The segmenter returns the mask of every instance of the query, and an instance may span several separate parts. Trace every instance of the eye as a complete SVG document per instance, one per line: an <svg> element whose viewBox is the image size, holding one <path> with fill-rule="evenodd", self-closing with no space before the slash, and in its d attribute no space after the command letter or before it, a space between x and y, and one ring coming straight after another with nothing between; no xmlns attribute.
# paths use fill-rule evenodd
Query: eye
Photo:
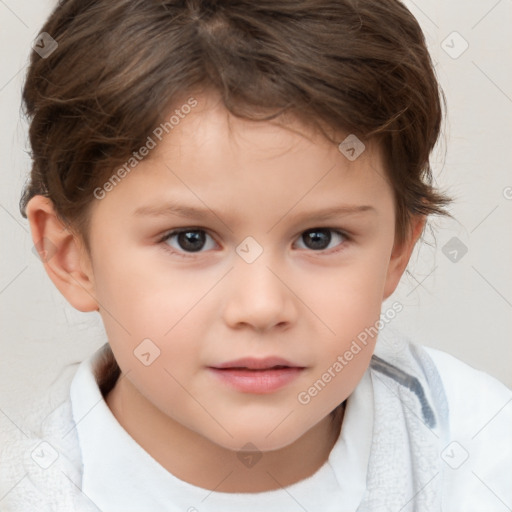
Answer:
<svg viewBox="0 0 512 512"><path fill-rule="evenodd" d="M180 256L187 257L202 251L202 249L209 250L216 248L216 244L212 237L205 230L197 228L186 228L178 230L174 230L164 235L158 242L164 244L165 249ZM350 240L349 236L343 232L332 228L313 228L303 232L299 238L297 243L302 242L305 247L298 247L312 250L316 252L325 251L329 249L331 242L338 241L339 243L334 245L335 249L330 252L337 252L344 249L346 245ZM210 239L210 244L208 247L208 239Z"/></svg>
<svg viewBox="0 0 512 512"><path fill-rule="evenodd" d="M315 251L323 251L328 249L333 237L330 233L334 233L334 240L341 241L337 245L339 248L332 252L336 252L343 249L345 245L344 240L349 241L349 236L340 231L329 228L312 228L302 233L301 237L298 240L303 242L307 249L311 249Z"/></svg>
<svg viewBox="0 0 512 512"><path fill-rule="evenodd" d="M179 255L186 256L186 253L193 253L200 252L204 247L208 236L213 241L213 245L207 248L207 250L215 247L216 245L211 236L201 229L187 228L189 229L175 230L168 233L159 241L169 246L172 251L178 253ZM175 244L170 243L175 240Z"/></svg>

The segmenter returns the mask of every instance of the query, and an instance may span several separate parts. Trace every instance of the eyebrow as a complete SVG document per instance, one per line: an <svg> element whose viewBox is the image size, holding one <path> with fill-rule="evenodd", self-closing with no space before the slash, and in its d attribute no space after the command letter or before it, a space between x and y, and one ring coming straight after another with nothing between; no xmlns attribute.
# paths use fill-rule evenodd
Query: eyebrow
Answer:
<svg viewBox="0 0 512 512"><path fill-rule="evenodd" d="M213 216L218 217L218 215L210 209L206 208L203 209L175 203L167 203L163 205L147 205L137 208L134 213L135 216L147 216L158 217L177 216L187 218L202 220L207 220ZM306 211L291 215L292 219L303 218L322 220L331 219L331 218L369 212L377 214L377 210L372 205L337 205L332 207L320 209L312 211ZM289 215L286 213L283 217Z"/></svg>

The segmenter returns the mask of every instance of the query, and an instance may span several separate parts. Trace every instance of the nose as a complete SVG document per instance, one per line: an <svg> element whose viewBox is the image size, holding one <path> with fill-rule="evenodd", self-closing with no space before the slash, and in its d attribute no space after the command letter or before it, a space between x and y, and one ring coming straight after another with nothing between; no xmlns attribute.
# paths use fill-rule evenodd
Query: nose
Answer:
<svg viewBox="0 0 512 512"><path fill-rule="evenodd" d="M233 328L238 329L248 326L257 331L262 332L277 328L284 329L296 322L298 314L297 299L292 291L282 270L278 270L277 266L266 257L264 252L256 261L249 263L240 258L235 262L234 268L230 273L230 278L224 306L224 316L226 324Z"/></svg>

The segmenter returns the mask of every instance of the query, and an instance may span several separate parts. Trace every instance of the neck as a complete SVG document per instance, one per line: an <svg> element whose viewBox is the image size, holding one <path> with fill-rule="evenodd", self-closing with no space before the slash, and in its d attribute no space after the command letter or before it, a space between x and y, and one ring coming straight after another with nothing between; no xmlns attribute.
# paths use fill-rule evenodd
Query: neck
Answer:
<svg viewBox="0 0 512 512"><path fill-rule="evenodd" d="M227 493L260 492L278 489L291 485L312 475L325 463L340 433L344 409L333 417L328 415L298 439L286 447L276 450L264 452L255 466L239 464L242 457L250 461L254 453L243 453L227 449L212 442L200 434L182 425L163 413L136 390L128 379L120 378L106 397L106 402L116 419L137 443L162 466L176 477L190 484L203 488Z"/></svg>

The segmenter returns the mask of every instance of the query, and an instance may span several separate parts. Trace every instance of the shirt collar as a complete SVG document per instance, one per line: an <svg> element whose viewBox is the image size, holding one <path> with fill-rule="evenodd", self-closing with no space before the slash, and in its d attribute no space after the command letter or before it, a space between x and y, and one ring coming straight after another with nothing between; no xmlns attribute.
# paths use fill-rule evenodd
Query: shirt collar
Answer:
<svg viewBox="0 0 512 512"><path fill-rule="evenodd" d="M373 394L370 372L366 372L356 389L348 399L340 435L325 464L311 476L283 489L254 493L220 493L195 486L176 477L162 466L150 455L124 430L110 410L100 391L96 374L106 344L80 364L71 384L70 394L73 416L76 426L82 460L82 491L99 509L111 512L138 512L142 510L179 511L195 510L203 512L243 510L249 512L264 509L268 512L321 509L325 512L340 510L340 504L344 505L343 511L353 511L359 505L366 487L366 476L371 444L373 417Z"/></svg>

